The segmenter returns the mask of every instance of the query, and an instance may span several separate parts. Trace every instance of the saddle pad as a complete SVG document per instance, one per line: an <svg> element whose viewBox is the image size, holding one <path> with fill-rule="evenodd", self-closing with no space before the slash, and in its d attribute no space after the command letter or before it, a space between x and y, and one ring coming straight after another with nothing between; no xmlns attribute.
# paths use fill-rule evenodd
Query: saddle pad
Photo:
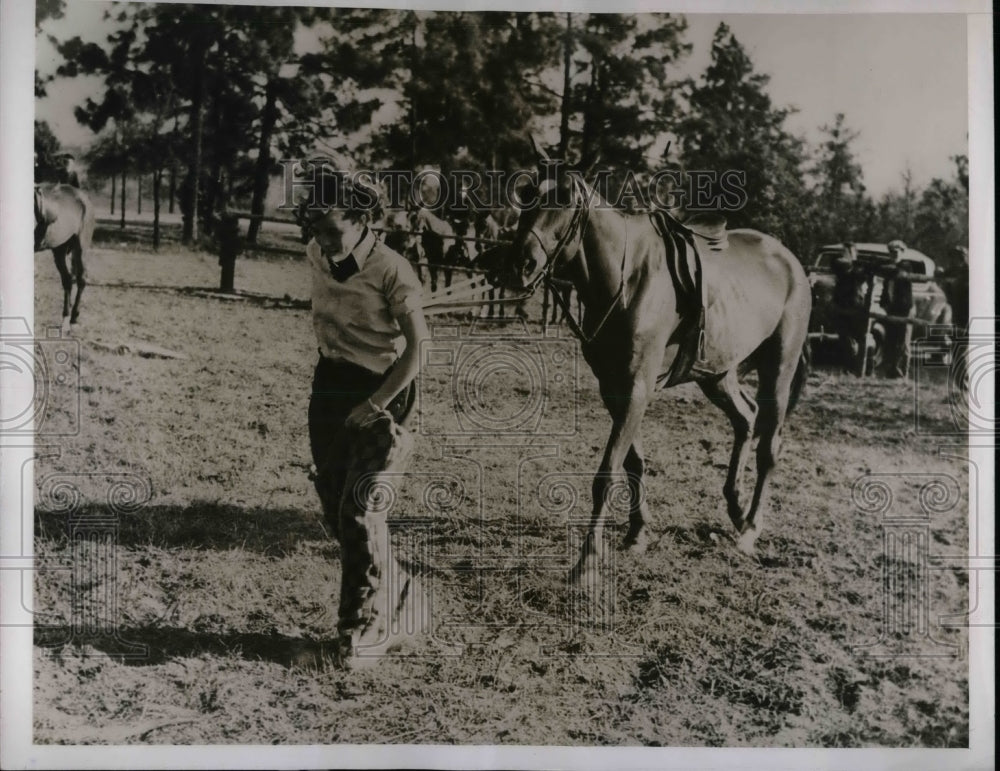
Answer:
<svg viewBox="0 0 1000 771"><path fill-rule="evenodd" d="M655 210L649 214L653 225L665 243L668 267L677 297L677 305L680 322L667 344L678 344L678 352L669 369L657 379L657 388L666 388L685 381L692 370L703 357L702 346L707 299L702 273L701 258L694 240L694 232L681 224L664 210Z"/></svg>
<svg viewBox="0 0 1000 771"><path fill-rule="evenodd" d="M727 223L726 217L717 212L704 212L681 209L665 213L681 227L690 231L697 237L703 240L705 246L714 251L723 251L728 248Z"/></svg>

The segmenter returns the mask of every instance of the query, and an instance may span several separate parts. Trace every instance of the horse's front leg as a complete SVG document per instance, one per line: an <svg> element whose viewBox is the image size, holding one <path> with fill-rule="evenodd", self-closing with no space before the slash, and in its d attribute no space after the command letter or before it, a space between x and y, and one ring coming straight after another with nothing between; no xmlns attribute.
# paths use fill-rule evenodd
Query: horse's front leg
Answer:
<svg viewBox="0 0 1000 771"><path fill-rule="evenodd" d="M613 483L624 481L630 500L630 520L633 502L631 480L622 479L625 461L637 436L648 401L650 390L645 380L637 379L626 394L610 392L602 386L602 396L612 415L613 425L600 467L592 483L593 511L589 528L578 560L571 574L573 582L594 586L600 578L599 546L603 544L603 530L607 514L609 493L613 491Z"/></svg>
<svg viewBox="0 0 1000 771"><path fill-rule="evenodd" d="M626 455L624 462L624 469L627 476L630 500L629 517L629 528L622 547L634 553L644 553L648 545L648 538L646 526L649 519L644 483L644 459L640 433L638 431Z"/></svg>
<svg viewBox="0 0 1000 771"><path fill-rule="evenodd" d="M67 267L66 258L68 247L64 245L53 248L53 253L55 264L61 280L64 294L62 312L62 322L63 332L68 331L70 320L70 299L73 283L72 275Z"/></svg>

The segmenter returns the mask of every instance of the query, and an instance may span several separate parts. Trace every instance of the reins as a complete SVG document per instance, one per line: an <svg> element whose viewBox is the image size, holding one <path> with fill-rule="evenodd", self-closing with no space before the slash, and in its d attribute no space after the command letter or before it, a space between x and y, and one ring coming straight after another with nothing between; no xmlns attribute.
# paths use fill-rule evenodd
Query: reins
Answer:
<svg viewBox="0 0 1000 771"><path fill-rule="evenodd" d="M546 266L527 289L532 294L540 283L544 283L565 315L568 325L575 336L580 340L582 345L589 345L600 333L620 301L627 307L625 296L625 267L628 243L628 223L624 220L624 240L621 261L619 286L608 307L594 330L588 335L584 330L582 324L573 314L568 302L554 284L553 274L556 259L567 246L579 227L580 249L583 250L583 237L586 225L589 221L589 205L578 187L583 183L571 176L578 202L574 217L565 233L557 242L551 253L546 249L534 227L529 231L536 239L546 256Z"/></svg>

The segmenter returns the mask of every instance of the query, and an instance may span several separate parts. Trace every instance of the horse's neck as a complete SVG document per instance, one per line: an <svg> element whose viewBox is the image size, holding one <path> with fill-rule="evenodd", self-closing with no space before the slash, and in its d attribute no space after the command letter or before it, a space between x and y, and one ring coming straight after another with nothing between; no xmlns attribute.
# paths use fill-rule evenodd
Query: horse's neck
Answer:
<svg viewBox="0 0 1000 771"><path fill-rule="evenodd" d="M628 223L625 216L611 208L592 205L587 213L579 252L574 260L572 272L574 285L584 301L600 301L614 296L622 284L622 266L627 263L628 237Z"/></svg>

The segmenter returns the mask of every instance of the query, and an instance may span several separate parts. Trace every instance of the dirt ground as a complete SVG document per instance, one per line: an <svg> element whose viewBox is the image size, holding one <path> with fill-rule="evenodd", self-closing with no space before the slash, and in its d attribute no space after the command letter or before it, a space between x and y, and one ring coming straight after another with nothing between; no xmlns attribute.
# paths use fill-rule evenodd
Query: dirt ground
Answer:
<svg viewBox="0 0 1000 771"><path fill-rule="evenodd" d="M545 337L535 323L518 329L436 317L434 347L456 355L432 357L421 376L416 456L390 510L401 556L427 567L432 606L429 629L413 651L360 673L293 665L321 652L335 630L340 551L324 530L309 472L306 408L315 347L308 310L308 274L294 258L240 259L236 272L243 299L223 300L198 291L217 285L216 258L172 245L161 253L105 240L92 251L81 326L69 344L78 364L66 385L53 389L41 430L60 451L36 462L35 549L48 563L85 567L37 572L34 723L36 743L263 744L347 743L839 747L959 747L968 745L967 570L944 559L968 553L968 461L935 432L959 430L941 373L921 367L917 382L896 383L815 369L788 425L755 559L737 552L720 492L732 441L727 420L690 385L659 394L643 422L653 545L643 556L609 550L602 605L589 602L566 587L566 575L590 509L590 485L610 424L569 333ZM50 255L36 254L36 329L57 323L60 294Z"/></svg>

